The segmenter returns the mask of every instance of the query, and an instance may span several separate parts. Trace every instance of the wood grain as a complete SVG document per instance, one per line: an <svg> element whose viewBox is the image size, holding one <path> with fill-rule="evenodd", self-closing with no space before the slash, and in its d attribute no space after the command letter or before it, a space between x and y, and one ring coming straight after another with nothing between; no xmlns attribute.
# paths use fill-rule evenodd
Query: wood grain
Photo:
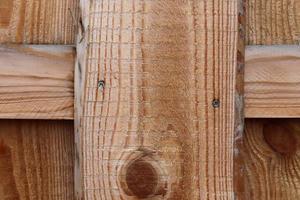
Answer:
<svg viewBox="0 0 300 200"><path fill-rule="evenodd" d="M73 60L71 47L53 46L7 46L1 48L0 63L0 76L2 77L0 81L0 118L24 118L57 119L73 119ZM300 98L299 93L300 87L299 83L300 77L299 69L300 63L300 50L299 46L293 45L280 45L276 46L248 46L246 53L245 86L245 116L248 118L300 117ZM243 51L240 55L241 64L243 61Z"/></svg>
<svg viewBox="0 0 300 200"><path fill-rule="evenodd" d="M70 121L54 121L20 120L0 120L0 200L7 200L70 200L74 199L74 172L73 167L74 163L74 146L73 123Z"/></svg>
<svg viewBox="0 0 300 200"><path fill-rule="evenodd" d="M0 118L9 118L18 119L22 118L33 119L73 119L74 91L73 75L74 67L74 48L65 46L0 46Z"/></svg>
<svg viewBox="0 0 300 200"><path fill-rule="evenodd" d="M76 24L78 13L78 0L0 0L0 43L15 43L38 44L73 44L75 37L77 25Z"/></svg>
<svg viewBox="0 0 300 200"><path fill-rule="evenodd" d="M247 119L243 142L244 146L240 150L245 164L243 170L238 172L245 176L243 197L238 199L249 200L257 199L262 200L293 200L300 199L300 175L300 165L299 161L300 157L300 119L275 119L271 120L263 119Z"/></svg>
<svg viewBox="0 0 300 200"><path fill-rule="evenodd" d="M247 3L247 44L250 45L291 44L299 44L300 38L300 0L248 0Z"/></svg>
<svg viewBox="0 0 300 200"><path fill-rule="evenodd" d="M259 118L263 117L270 118L300 117L300 46L295 45L287 46L282 45L278 46L251 46L247 48L246 53L245 84L245 115L249 118Z"/></svg>
<svg viewBox="0 0 300 200"><path fill-rule="evenodd" d="M243 131L242 117L243 55L237 41L242 37L238 36L238 1L158 0L145 1L141 0L117 1L105 0L81 0L82 29L78 35L77 50L77 60L75 74L76 112L76 166L75 177L76 199L125 199L129 200L140 199L181 199L233 199L233 140L235 131L239 132Z"/></svg>

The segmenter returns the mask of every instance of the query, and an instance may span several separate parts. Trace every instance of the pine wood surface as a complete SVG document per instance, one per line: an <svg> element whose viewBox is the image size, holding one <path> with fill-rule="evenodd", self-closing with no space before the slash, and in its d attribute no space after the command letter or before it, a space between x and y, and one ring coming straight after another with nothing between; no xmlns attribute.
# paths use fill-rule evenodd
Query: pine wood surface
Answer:
<svg viewBox="0 0 300 200"><path fill-rule="evenodd" d="M292 44L299 44L300 40L300 0L248 0L246 5L247 9L247 31L246 44L251 45Z"/></svg>
<svg viewBox="0 0 300 200"><path fill-rule="evenodd" d="M78 12L78 0L0 0L0 43L13 43L36 44L74 44L76 31L78 25L76 24Z"/></svg>
<svg viewBox="0 0 300 200"><path fill-rule="evenodd" d="M249 118L300 118L300 46L296 45L276 45L274 46L251 46L247 47L246 52L245 84L245 116Z"/></svg>
<svg viewBox="0 0 300 200"><path fill-rule="evenodd" d="M0 118L25 119L73 119L74 111L74 55L75 51L72 47L66 46L31 45L29 46L21 45L14 46L0 46Z"/></svg>
<svg viewBox="0 0 300 200"><path fill-rule="evenodd" d="M73 91L73 70L74 60L72 47L64 46L46 46L40 45L20 46L16 45L14 46L2 46L0 58L1 79L0 96L0 118L28 118L51 119L73 119L73 100L74 96ZM300 76L299 70L300 62L300 50L298 45L273 45L271 46L248 46L246 50L245 83L245 118L287 118L300 116L299 84Z"/></svg>
<svg viewBox="0 0 300 200"><path fill-rule="evenodd" d="M75 73L76 103L75 109L76 145L76 162L75 179L76 199L170 199L233 199L233 139L235 130L240 133L243 129L242 119L243 51L238 45L238 25L243 19L243 12L238 22L238 0L229 1L143 0L115 1L107 0L93 1L81 0L82 28L79 33L77 43L77 57Z"/></svg>
<svg viewBox="0 0 300 200"><path fill-rule="evenodd" d="M73 125L72 121L49 121L27 120L0 120L0 200L74 200L74 144Z"/></svg>
<svg viewBox="0 0 300 200"><path fill-rule="evenodd" d="M241 171L237 172L246 179L240 182L240 193L244 194L237 199L250 200L256 199L263 200L293 200L300 199L300 192L299 188L300 184L300 178L299 174L300 168L300 149L300 119L247 119L245 125L245 133L243 139L243 146L241 146L239 150L242 155L244 163Z"/></svg>

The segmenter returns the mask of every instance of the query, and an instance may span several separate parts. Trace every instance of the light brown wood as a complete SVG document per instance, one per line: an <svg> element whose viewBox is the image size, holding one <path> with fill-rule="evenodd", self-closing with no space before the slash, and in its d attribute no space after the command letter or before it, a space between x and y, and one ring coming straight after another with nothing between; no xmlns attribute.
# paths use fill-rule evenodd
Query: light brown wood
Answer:
<svg viewBox="0 0 300 200"><path fill-rule="evenodd" d="M29 118L52 119L73 119L73 66L72 47L52 46L7 46L1 48L0 63L0 109L0 118ZM300 117L300 87L299 83L300 77L300 47L291 45L287 46L281 45L279 46L248 46L246 51L245 90L245 116L248 118L270 118L279 117L283 118Z"/></svg>
<svg viewBox="0 0 300 200"><path fill-rule="evenodd" d="M248 118L271 118L300 117L300 46L297 45L293 46L282 46L251 46L247 48L246 53L245 85L245 116Z"/></svg>
<svg viewBox="0 0 300 200"><path fill-rule="evenodd" d="M300 40L300 0L247 0L247 44L250 45L290 44L299 44Z"/></svg>
<svg viewBox="0 0 300 200"><path fill-rule="evenodd" d="M300 199L300 175L300 123L300 119L275 119L271 120L259 119L247 119L246 124L245 133L243 139L243 145L239 150L242 155L244 162L243 170L238 171L245 179L243 186L241 182L240 192L244 195L237 199L250 200L256 199L263 200L293 200Z"/></svg>
<svg viewBox="0 0 300 200"><path fill-rule="evenodd" d="M73 125L72 121L54 121L20 120L0 120L0 200L74 200L74 176L73 172L74 152L74 144Z"/></svg>
<svg viewBox="0 0 300 200"><path fill-rule="evenodd" d="M27 119L73 119L74 91L73 77L74 65L74 48L66 46L0 46L0 118Z"/></svg>
<svg viewBox="0 0 300 200"><path fill-rule="evenodd" d="M74 44L75 33L77 26L76 22L78 14L78 0L0 0L0 43L15 43L38 44Z"/></svg>
<svg viewBox="0 0 300 200"><path fill-rule="evenodd" d="M233 199L233 143L234 133L243 131L242 117L243 53L238 44L238 24L238 1L158 0L142 1L81 0L82 28L78 36L75 89L76 95L76 157L75 168L76 200L99 199L170 199L174 200L219 199Z"/></svg>

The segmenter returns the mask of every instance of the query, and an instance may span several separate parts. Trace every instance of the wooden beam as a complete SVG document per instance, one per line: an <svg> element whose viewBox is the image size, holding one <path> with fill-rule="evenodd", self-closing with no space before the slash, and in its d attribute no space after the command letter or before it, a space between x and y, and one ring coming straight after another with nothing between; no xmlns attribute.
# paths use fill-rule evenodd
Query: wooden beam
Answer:
<svg viewBox="0 0 300 200"><path fill-rule="evenodd" d="M73 119L74 90L73 88L74 48L65 46L0 46L0 118L23 119Z"/></svg>
<svg viewBox="0 0 300 200"><path fill-rule="evenodd" d="M137 0L133 1L81 0L82 29L78 35L75 89L76 95L76 150L75 183L77 199L142 199L146 198L159 199L233 199L233 142L235 131L238 136L243 130L242 109L243 75L243 52L238 45L238 24L238 0L216 2L212 1L153 0L149 1Z"/></svg>
<svg viewBox="0 0 300 200"><path fill-rule="evenodd" d="M74 200L74 173L73 169L74 161L74 135L73 122L69 121L53 120L49 121L45 120L0 120L0 200L22 200L20 199L34 200L40 199L49 200L57 199L64 200Z"/></svg>
<svg viewBox="0 0 300 200"><path fill-rule="evenodd" d="M264 0L247 0L247 30L246 45L267 45L300 44L300 0L278 0L274 1Z"/></svg>
<svg viewBox="0 0 300 200"><path fill-rule="evenodd" d="M246 107L245 114L247 118L293 118L300 118L300 46L297 45L293 46L285 46L281 45L279 46L251 46L246 49L245 89L245 105Z"/></svg>
<svg viewBox="0 0 300 200"><path fill-rule="evenodd" d="M78 0L60 0L56 1L34 0L0 0L0 43L15 43L38 44L74 44L77 25L76 23L78 14Z"/></svg>
<svg viewBox="0 0 300 200"><path fill-rule="evenodd" d="M0 118L28 118L51 119L73 119L73 64L72 47L52 46L2 46L0 49L1 53L0 58L0 109ZM300 98L299 94L300 87L299 83L300 77L300 50L299 46L281 46L248 46L246 52L245 87L245 116L248 118L287 118L300 117Z"/></svg>

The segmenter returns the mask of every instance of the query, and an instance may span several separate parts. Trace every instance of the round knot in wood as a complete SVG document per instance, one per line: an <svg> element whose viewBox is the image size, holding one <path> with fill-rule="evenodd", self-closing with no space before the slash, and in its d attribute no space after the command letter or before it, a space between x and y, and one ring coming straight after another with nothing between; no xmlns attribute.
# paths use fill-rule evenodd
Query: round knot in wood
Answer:
<svg viewBox="0 0 300 200"><path fill-rule="evenodd" d="M277 120L274 120L270 122L265 124L263 128L263 135L266 142L274 151L283 155L293 155L297 152L298 141L294 132L291 128L289 128L288 124L281 122Z"/></svg>
<svg viewBox="0 0 300 200"><path fill-rule="evenodd" d="M166 177L157 160L153 158L151 154L150 155L148 150L146 156L144 151L138 151L136 155L137 157L123 164L119 173L119 179L122 189L127 196L133 196L139 199L143 199L159 195L165 196L167 190L167 184Z"/></svg>
<svg viewBox="0 0 300 200"><path fill-rule="evenodd" d="M134 196L141 198L145 198L154 194L158 185L158 180L159 178L157 173L154 167L152 167L151 163L146 162L142 160L137 160L135 161L129 165L125 176L125 180L129 190L131 191Z"/></svg>

